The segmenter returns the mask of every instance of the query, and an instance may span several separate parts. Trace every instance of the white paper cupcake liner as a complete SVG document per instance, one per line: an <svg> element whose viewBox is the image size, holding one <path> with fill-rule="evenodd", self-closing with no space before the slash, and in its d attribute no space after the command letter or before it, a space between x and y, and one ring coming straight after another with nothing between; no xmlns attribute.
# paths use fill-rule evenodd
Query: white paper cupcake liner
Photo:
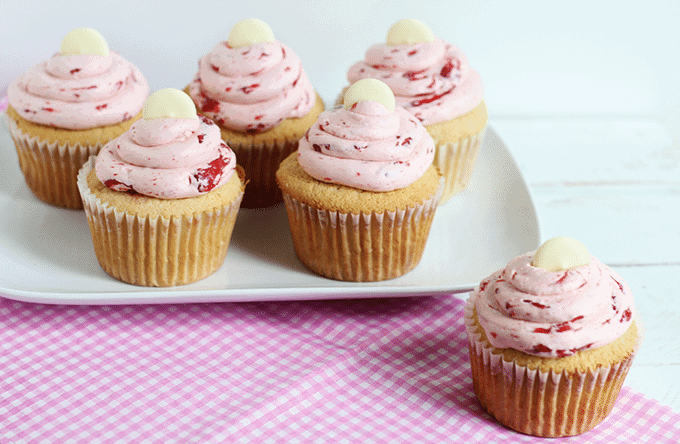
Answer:
<svg viewBox="0 0 680 444"><path fill-rule="evenodd" d="M469 347L474 390L482 406L501 423L513 429L526 434L544 437L556 437L578 435L591 429L604 420L612 409L641 341L640 332L637 345L631 354L614 365L604 366L585 372L546 372L538 369L532 370L515 362L504 361L502 354L494 353L492 348L484 342L474 320L474 303L468 298L464 320L469 341Z"/></svg>
<svg viewBox="0 0 680 444"><path fill-rule="evenodd" d="M262 208L271 206L282 202L282 194L276 182L276 172L282 161L298 148L298 140L277 140L272 144L250 145L242 145L226 141L235 154L239 164L245 171L248 184L241 206L243 208Z"/></svg>
<svg viewBox="0 0 680 444"><path fill-rule="evenodd" d="M486 125L481 131L467 138L459 140L455 142L441 142L435 139L435 157L432 163L438 167L440 171L446 179L442 197L439 203L440 206L445 204L451 198L466 188L472 176L477 155L484 138L486 131Z"/></svg>
<svg viewBox="0 0 680 444"><path fill-rule="evenodd" d="M409 272L420 262L426 243L439 198L440 193L418 205L403 210L387 211L382 213L358 214L344 213L312 207L284 193L284 199L296 254L306 267L318 274L336 280L363 282L385 280L395 278Z"/></svg>
<svg viewBox="0 0 680 444"><path fill-rule="evenodd" d="M160 216L153 217L130 214L112 207L92 193L87 184L87 176L94 165L94 155L83 167L78 176L78 186L81 193L97 259L104 270L115 278L134 285L167 287L186 284L202 279L215 272L224 262L243 192L232 202L216 210L167 218Z"/></svg>
<svg viewBox="0 0 680 444"><path fill-rule="evenodd" d="M7 118L8 127L15 144L20 166L26 183L35 196L45 202L56 206L74 209L83 209L82 203L76 182L78 173L81 167L90 156L98 153L103 145L99 144L93 146L81 144L72 145L68 144L50 143L21 131L14 120Z"/></svg>

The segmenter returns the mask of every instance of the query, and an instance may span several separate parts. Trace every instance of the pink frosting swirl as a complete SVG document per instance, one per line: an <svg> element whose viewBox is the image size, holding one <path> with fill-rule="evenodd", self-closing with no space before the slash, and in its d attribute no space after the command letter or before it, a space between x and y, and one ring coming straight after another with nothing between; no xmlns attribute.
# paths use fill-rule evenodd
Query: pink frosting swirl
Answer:
<svg viewBox="0 0 680 444"><path fill-rule="evenodd" d="M218 126L208 119L202 116L198 119L184 118L162 118L150 120L141 119L135 122L127 132L103 147L96 160L95 171L100 181L113 190L133 192L153 197L168 199L192 197L204 194L228 182L235 170L236 162L234 153L221 139L221 133Z"/></svg>
<svg viewBox="0 0 680 444"><path fill-rule="evenodd" d="M9 104L25 119L39 124L68 129L81 130L120 123L137 115L142 108L149 92L149 88L146 80L136 67L116 53L110 52L108 56L84 54L80 55L63 55L57 54L48 60L36 65L10 83L8 90Z"/></svg>
<svg viewBox="0 0 680 444"><path fill-rule="evenodd" d="M298 145L298 162L309 175L321 181L340 184L364 190L375 191L389 191L406 187L421 177L430 165L434 157L434 143L421 123L401 107L396 107L392 113L381 103L370 101L362 101L354 104L350 110L341 107L321 113L315 125L310 128Z"/></svg>
<svg viewBox="0 0 680 444"><path fill-rule="evenodd" d="M481 103L484 91L482 82L478 73L470 68L467 57L460 49L439 39L432 42L424 42L407 45L398 45L376 44L369 48L363 61L358 62L349 69L347 78L352 83L364 78L374 78L385 82L394 92L397 105L404 107L426 125L447 121L467 113Z"/></svg>
<svg viewBox="0 0 680 444"><path fill-rule="evenodd" d="M632 322L634 313L633 299L631 290L619 275L591 255L591 264L564 271L552 272L531 265L534 251L515 258L503 269L484 279L471 295L475 304L479 321L486 333L489 342L496 348L510 348L541 357L562 357L572 355L579 351L600 347L612 342L625 333Z"/></svg>
<svg viewBox="0 0 680 444"><path fill-rule="evenodd" d="M199 60L199 70L189 86L190 95L202 112L223 127L252 134L267 131L288 118L302 117L310 111L315 102L315 93L298 56L286 46L278 42L263 42L240 48L232 48L225 42L221 42L208 54Z"/></svg>

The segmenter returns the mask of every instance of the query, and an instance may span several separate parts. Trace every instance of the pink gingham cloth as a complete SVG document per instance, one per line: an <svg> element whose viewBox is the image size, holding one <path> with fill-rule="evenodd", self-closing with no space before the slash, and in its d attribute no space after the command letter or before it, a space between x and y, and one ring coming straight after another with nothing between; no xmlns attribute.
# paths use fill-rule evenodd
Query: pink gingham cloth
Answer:
<svg viewBox="0 0 680 444"><path fill-rule="evenodd" d="M0 298L0 443L363 443L465 443L547 442L501 427L481 409L473 392L463 320L463 297L448 296L352 300L128 306L57 306L29 304ZM578 437L549 440L554 443L676 443L680 441L680 414L624 387L612 414L594 430Z"/></svg>

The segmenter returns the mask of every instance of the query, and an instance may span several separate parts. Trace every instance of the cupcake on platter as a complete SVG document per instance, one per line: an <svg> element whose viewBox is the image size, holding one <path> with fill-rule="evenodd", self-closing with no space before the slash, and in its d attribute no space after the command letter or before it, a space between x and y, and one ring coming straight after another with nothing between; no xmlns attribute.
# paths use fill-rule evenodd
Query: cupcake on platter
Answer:
<svg viewBox="0 0 680 444"><path fill-rule="evenodd" d="M396 98L396 103L418 118L435 141L436 151L434 162L446 179L445 187L440 204L444 203L467 186L472 174L477 154L485 133L488 117L487 109L483 97L484 90L480 75L471 68L467 57L459 48L436 37L426 25L414 19L405 19L397 22L389 29L385 43L375 44L368 49L363 60L356 63L348 70L347 77L350 83L366 78L375 78L383 81L391 88Z"/></svg>
<svg viewBox="0 0 680 444"><path fill-rule="evenodd" d="M235 155L221 139L219 127L204 116L198 116L192 100L183 92L175 89L164 89L152 94L144 106L143 118L134 123L129 130L103 147L99 155L88 160L78 175L78 184L88 221L97 258L103 269L115 278L128 283L145 286L173 286L191 283L212 274L221 266L225 258L245 186L242 171L237 167Z"/></svg>
<svg viewBox="0 0 680 444"><path fill-rule="evenodd" d="M141 116L141 111L149 92L147 81L135 66L118 54L109 50L107 43L97 31L87 28L76 28L64 37L59 52L49 59L34 66L11 82L8 88L7 122L18 153L19 164L29 188L41 200L56 206L78 209L83 207L76 184L76 179L79 169L90 156L98 153L101 147L128 130L131 124Z"/></svg>
<svg viewBox="0 0 680 444"><path fill-rule="evenodd" d="M559 237L548 240L537 251L524 254L510 261L507 266L483 280L471 294L466 307L465 324L468 336L474 390L482 406L501 423L520 432L541 437L555 437L576 435L588 431L605 419L612 409L641 341L641 327L636 316L631 290L619 275L593 257L581 243L571 238Z"/></svg>
<svg viewBox="0 0 680 444"><path fill-rule="evenodd" d="M200 59L198 72L185 91L192 97L200 113L215 121L221 129L222 137L234 151L245 171L249 185L242 204L242 208L261 208L280 203L282 199L275 180L276 170L283 159L297 149L298 141L315 121L324 108L323 101L313 88L298 56L287 46L276 40L270 27L259 19L246 19L237 23L231 31L228 40L217 44L210 53Z"/></svg>
<svg viewBox="0 0 680 444"><path fill-rule="evenodd" d="M295 251L302 263L311 270L323 276L343 281L378 281L398 277L412 270L420 262L441 192L441 175L433 165L434 143L420 122L403 108L395 106L394 95L384 83L374 79L366 79L355 83L345 93L344 106L322 113L300 142L298 151L284 160L277 172L276 178L283 194Z"/></svg>

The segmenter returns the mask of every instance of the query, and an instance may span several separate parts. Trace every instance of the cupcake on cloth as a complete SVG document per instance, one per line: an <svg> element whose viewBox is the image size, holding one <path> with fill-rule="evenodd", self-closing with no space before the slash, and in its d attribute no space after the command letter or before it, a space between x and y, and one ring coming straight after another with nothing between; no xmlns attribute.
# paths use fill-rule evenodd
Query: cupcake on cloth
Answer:
<svg viewBox="0 0 680 444"><path fill-rule="evenodd" d="M242 208L262 208L282 202L281 193L276 185L275 173L282 160L296 149L299 140L324 109L323 101L313 88L298 56L287 46L275 40L272 30L266 23L256 19L247 19L237 23L231 31L228 40L217 44L210 53L200 59L198 72L185 91L191 96L200 112L217 123L222 131L222 137L234 151L245 172L249 184L242 204Z"/></svg>
<svg viewBox="0 0 680 444"><path fill-rule="evenodd" d="M394 96L386 85L378 80L367 79L355 83L347 90L343 107L323 112L300 142L298 151L284 160L277 172L277 181L282 190L295 250L302 263L311 270L323 276L343 281L378 281L398 277L413 269L420 262L441 192L441 175L433 165L434 143L418 120L401 107L395 107Z"/></svg>
<svg viewBox="0 0 680 444"><path fill-rule="evenodd" d="M164 89L151 95L145 105L142 118L133 124L129 131L104 146L98 156L90 158L78 174L78 186L83 200L97 259L104 270L115 278L128 283L145 286L171 286L187 284L206 277L216 271L224 261L244 190L244 176L237 166L235 155L221 139L219 127L203 116L198 117L194 104L186 94L176 89Z"/></svg>
<svg viewBox="0 0 680 444"><path fill-rule="evenodd" d="M559 237L548 240L537 251L524 254L510 261L505 268L484 279L469 297L465 315L465 324L468 336L474 390L482 406L501 423L523 433L543 437L569 436L584 433L599 424L611 411L642 339L641 327L636 317L631 290L619 275L591 255L581 243L571 238Z"/></svg>
<svg viewBox="0 0 680 444"><path fill-rule="evenodd" d="M389 29L385 43L375 44L368 49L363 60L354 64L347 73L348 80L352 83L365 78L375 78L383 81L391 88L396 97L396 103L418 118L435 141L436 151L434 163L447 180L440 204L444 203L467 186L472 174L478 150L482 142L488 119L487 109L483 99L483 83L478 73L470 67L468 59L459 48L436 37L426 25L414 19L405 19L397 22Z"/></svg>
<svg viewBox="0 0 680 444"><path fill-rule="evenodd" d="M98 153L101 147L127 130L134 121L141 117L141 111L149 92L148 84L137 68L118 54L109 50L106 41L97 31L87 28L77 28L67 34L62 42L60 51L48 60L36 65L10 83L8 90L7 122L17 150L19 163L27 184L36 197L50 204L62 207L79 209L83 206L75 183L79 169L90 156Z"/></svg>

